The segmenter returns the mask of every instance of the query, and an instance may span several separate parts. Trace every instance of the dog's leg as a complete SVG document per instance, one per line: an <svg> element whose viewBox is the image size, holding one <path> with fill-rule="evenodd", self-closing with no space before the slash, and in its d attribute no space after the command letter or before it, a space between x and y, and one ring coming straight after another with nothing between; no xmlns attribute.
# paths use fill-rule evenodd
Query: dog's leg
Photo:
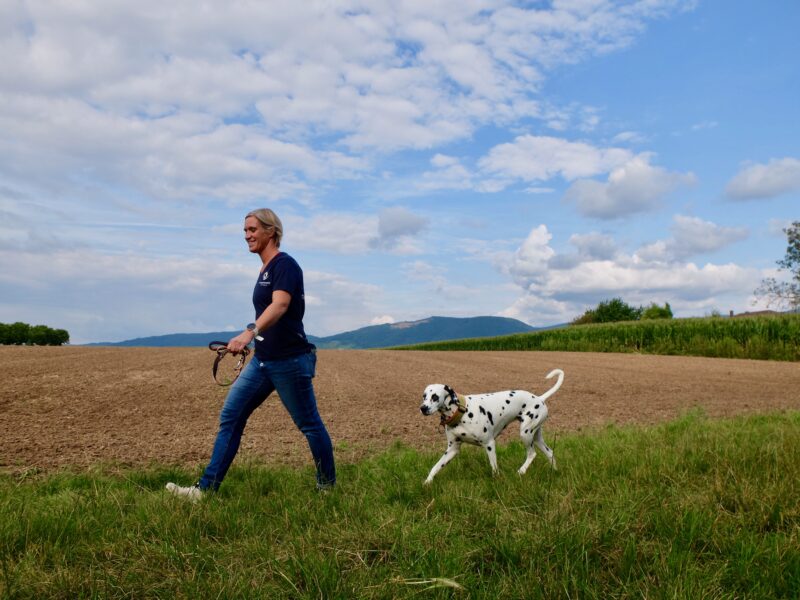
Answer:
<svg viewBox="0 0 800 600"><path fill-rule="evenodd" d="M493 439L485 443L484 446L489 460L493 475L498 475L498 468L496 454L496 441Z"/></svg>
<svg viewBox="0 0 800 600"><path fill-rule="evenodd" d="M430 484L436 474L459 453L461 444L460 441L454 439L448 441L448 447L445 453L433 467L424 483L426 484Z"/></svg>
<svg viewBox="0 0 800 600"><path fill-rule="evenodd" d="M536 430L534 438L534 442L539 449L545 454L550 464L553 469L557 469L556 462L553 451L547 445L544 440L541 426Z"/></svg>
<svg viewBox="0 0 800 600"><path fill-rule="evenodd" d="M534 446L534 437L533 424L529 421L523 421L520 427L520 436L526 449L527 455L526 459L522 466L518 470L519 475L524 475L534 459L535 459L536 453Z"/></svg>

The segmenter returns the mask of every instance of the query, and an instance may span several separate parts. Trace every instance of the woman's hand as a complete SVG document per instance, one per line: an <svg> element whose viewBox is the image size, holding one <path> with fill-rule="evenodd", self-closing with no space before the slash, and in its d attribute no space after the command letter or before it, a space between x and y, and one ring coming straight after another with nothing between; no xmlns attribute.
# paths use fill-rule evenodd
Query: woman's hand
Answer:
<svg viewBox="0 0 800 600"><path fill-rule="evenodd" d="M227 345L228 349L235 354L241 351L252 342L255 335L252 331L246 330L229 341Z"/></svg>

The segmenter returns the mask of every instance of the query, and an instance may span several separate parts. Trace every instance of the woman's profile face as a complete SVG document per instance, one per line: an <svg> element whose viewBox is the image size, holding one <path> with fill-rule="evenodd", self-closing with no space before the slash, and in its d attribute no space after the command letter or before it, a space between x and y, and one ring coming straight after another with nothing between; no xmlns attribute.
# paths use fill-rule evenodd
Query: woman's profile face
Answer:
<svg viewBox="0 0 800 600"><path fill-rule="evenodd" d="M248 245L248 248L251 253L259 253L266 248L272 236L262 225L256 217L246 217L244 224L244 229L245 239Z"/></svg>

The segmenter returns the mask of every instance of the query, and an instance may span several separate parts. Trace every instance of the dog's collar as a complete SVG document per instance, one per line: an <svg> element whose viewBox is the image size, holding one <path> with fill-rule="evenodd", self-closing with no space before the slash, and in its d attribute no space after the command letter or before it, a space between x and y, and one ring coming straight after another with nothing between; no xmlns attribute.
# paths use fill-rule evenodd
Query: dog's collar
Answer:
<svg viewBox="0 0 800 600"><path fill-rule="evenodd" d="M452 396L455 401L456 401L457 407L455 411L448 418L443 412L441 416L440 426L454 426L458 424L463 416L467 409L465 404L462 404L461 398L453 391Z"/></svg>

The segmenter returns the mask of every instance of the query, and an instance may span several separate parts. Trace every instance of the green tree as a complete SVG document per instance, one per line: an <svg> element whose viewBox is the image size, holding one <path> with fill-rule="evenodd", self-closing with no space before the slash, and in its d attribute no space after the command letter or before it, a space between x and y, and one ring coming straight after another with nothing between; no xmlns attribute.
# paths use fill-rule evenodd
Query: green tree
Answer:
<svg viewBox="0 0 800 600"><path fill-rule="evenodd" d="M794 221L788 228L782 229L787 235L788 243L786 253L783 259L776 262L780 270L788 271L790 275L790 281L779 281L775 278L765 278L754 292L757 297L765 298L768 306L773 306L781 308L788 308L794 310L800 309L800 221Z"/></svg>
<svg viewBox="0 0 800 600"><path fill-rule="evenodd" d="M655 303L651 303L647 308L642 311L641 318L642 320L653 319L670 319L674 317L669 303L667 303L662 307Z"/></svg>
<svg viewBox="0 0 800 600"><path fill-rule="evenodd" d="M574 319L571 323L573 325L579 325L595 323L596 322L596 318L594 309L587 309L584 314Z"/></svg>
<svg viewBox="0 0 800 600"><path fill-rule="evenodd" d="M36 325L29 328L27 343L37 345L47 345L49 341L49 332L51 331L49 327L42 325Z"/></svg>
<svg viewBox="0 0 800 600"><path fill-rule="evenodd" d="M63 345L69 343L69 334L67 330L61 329L51 329L48 344L53 345Z"/></svg>
<svg viewBox="0 0 800 600"><path fill-rule="evenodd" d="M6 342L4 343L18 345L27 343L30 329L30 325L22 322L16 322L7 326Z"/></svg>
<svg viewBox="0 0 800 600"><path fill-rule="evenodd" d="M642 312L642 307L636 308L626 303L620 298L614 298L614 299L600 303L595 310L595 322L601 323L638 320L641 316Z"/></svg>
<svg viewBox="0 0 800 600"><path fill-rule="evenodd" d="M634 307L626 303L620 298L613 298L613 299L600 302L596 308L587 310L583 315L575 319L572 323L575 325L593 323L604 323L622 321L631 321L640 319L643 309L640 307Z"/></svg>

